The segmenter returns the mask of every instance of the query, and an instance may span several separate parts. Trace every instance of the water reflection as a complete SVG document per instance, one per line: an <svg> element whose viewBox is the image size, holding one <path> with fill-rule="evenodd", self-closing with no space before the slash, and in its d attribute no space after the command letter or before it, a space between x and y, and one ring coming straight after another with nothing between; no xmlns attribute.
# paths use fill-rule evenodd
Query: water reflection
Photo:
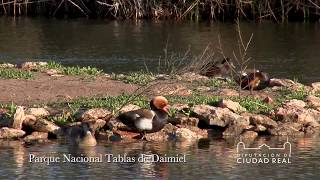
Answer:
<svg viewBox="0 0 320 180"><path fill-rule="evenodd" d="M17 141L0 141L0 178L4 177L21 178L41 178L45 177L49 179L63 178L74 177L72 178L93 179L108 177L114 179L146 179L150 178L163 179L182 179L199 177L213 179L251 179L255 177L264 177L268 179L276 177L295 178L295 177L308 178L315 178L320 175L316 168L311 168L319 166L319 151L320 144L319 137L289 137L289 141L292 145L292 164L238 164L235 157L236 151L236 145L240 139L223 139L219 138L199 141L200 142L147 142L143 141L127 142L112 142L101 143L95 147L84 147L82 148L70 146L62 142L54 142L47 144L27 146ZM57 156L61 157L65 154L70 154L73 156L86 156L90 157L108 154L139 158L143 154L155 154L159 156L174 156L177 154L186 154L186 163L134 162L122 162L114 163L105 161L101 163L52 163L48 165L45 163L29 163L29 153L39 156ZM251 147L257 147L262 144L266 144L271 147L280 147L287 141L287 137L260 137L249 146Z"/></svg>

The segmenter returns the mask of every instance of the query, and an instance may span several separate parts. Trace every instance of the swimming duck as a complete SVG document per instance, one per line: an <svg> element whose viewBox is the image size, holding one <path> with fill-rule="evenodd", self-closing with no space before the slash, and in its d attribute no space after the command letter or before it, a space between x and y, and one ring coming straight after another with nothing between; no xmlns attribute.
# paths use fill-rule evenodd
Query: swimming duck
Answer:
<svg viewBox="0 0 320 180"><path fill-rule="evenodd" d="M88 123L82 123L82 124L71 127L68 130L68 139L69 139L71 144L73 145L82 146L96 146L97 142L95 137L94 136L94 132L91 131L94 131L90 128Z"/></svg>
<svg viewBox="0 0 320 180"><path fill-rule="evenodd" d="M121 114L116 118L119 120L127 126L135 131L141 133L143 140L146 133L150 133L159 131L164 127L167 122L168 116L168 112L169 108L168 101L165 97L161 96L155 96L150 102L150 106L151 110L147 109L140 109L127 112Z"/></svg>
<svg viewBox="0 0 320 180"><path fill-rule="evenodd" d="M248 73L242 73L240 78L239 78L236 80L239 85L240 85L241 82L241 87L242 89L251 90L260 90L264 89L269 86L270 80L270 78L268 74L264 72L257 70L256 70L252 72L247 74Z"/></svg>
<svg viewBox="0 0 320 180"><path fill-rule="evenodd" d="M201 67L201 71L200 74L209 77L220 76L224 76L229 74L231 70L231 69L235 67L231 61L230 58L224 58L220 63L214 62L210 62Z"/></svg>

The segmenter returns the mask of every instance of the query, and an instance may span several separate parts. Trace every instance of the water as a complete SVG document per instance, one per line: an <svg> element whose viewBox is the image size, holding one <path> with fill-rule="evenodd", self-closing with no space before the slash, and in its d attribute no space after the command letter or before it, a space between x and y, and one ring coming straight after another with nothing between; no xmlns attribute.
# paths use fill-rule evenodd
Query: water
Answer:
<svg viewBox="0 0 320 180"><path fill-rule="evenodd" d="M55 142L43 145L35 145L31 146L23 145L18 142L10 141L0 141L0 160L0 178L11 179L71 179L107 179L189 179L197 178L208 179L269 179L273 178L304 179L316 179L320 176L320 172L318 171L320 154L319 152L320 142L318 137L310 137L306 138L289 138L292 148L292 155L290 159L290 163L276 164L239 164L236 160L236 140L212 139L210 141L190 143L192 142L167 142L163 143L145 142L140 141L134 142L104 142L95 147L86 148L80 149L72 147L60 142ZM63 157L63 154L70 154L73 156L88 156L92 157L107 154L122 155L126 154L131 157L138 156L142 154L154 154L172 156L177 154L186 155L186 163L180 163L108 163L106 160L101 163L52 163L48 165L45 163L29 163L29 157L31 153L37 156L56 157ZM281 147L286 140L286 137L261 137L252 144L251 147L257 147L264 143L272 147Z"/></svg>
<svg viewBox="0 0 320 180"><path fill-rule="evenodd" d="M100 142L97 147L81 149L70 147L62 142L53 142L48 144L27 146L15 141L0 141L0 179L71 179L99 179L103 178L112 179L193 179L198 177L205 179L255 179L263 177L267 179L275 178L316 179L320 176L318 169L320 156L320 144L319 137L297 138L289 137L292 147L291 164L237 164L235 156L236 152L236 141L212 138L208 141L192 143L166 142L157 143L145 142ZM145 63L155 67L168 41L168 49L178 54L182 54L190 48L190 53L198 55L209 43L213 49L218 46L218 35L220 34L225 55L232 56L232 51L237 49L237 35L233 24L225 23L194 23L190 22L180 23L168 22L128 21L76 20L63 20L34 18L17 18L14 22L13 18L1 17L0 22L0 60L13 63L23 62L28 59L45 60L55 60L67 65L96 66L101 68L108 72L126 72L140 70ZM318 73L320 52L320 24L312 24L293 23L281 25L272 23L255 24L251 23L241 23L241 29L246 40L252 32L254 36L248 53L253 59L250 63L276 77L298 78L303 82L307 83L320 80ZM150 153L164 155L186 154L187 163L55 163L48 165L41 163L29 163L29 155L34 154L44 156L62 156L69 153L76 155L83 154L87 156L93 156L101 154L124 154L137 155ZM257 147L264 143L272 147L280 147L287 139L276 137L261 137L250 147Z"/></svg>
<svg viewBox="0 0 320 180"><path fill-rule="evenodd" d="M177 54L184 54L189 48L192 55L199 55L209 43L211 50L215 51L218 59L220 52L216 49L219 45L218 36L219 34L225 55L232 57L232 52L237 50L237 35L234 24L228 23L197 23L189 22L179 23L175 22L125 21L111 21L78 19L74 20L63 20L39 18L17 18L14 22L13 18L3 17L0 20L0 60L16 63L22 62L27 59L46 60L55 60L67 65L96 66L108 72L121 72L136 71L144 68L144 64L150 65L150 70L155 70L160 56L164 56L163 50L168 43L168 50ZM318 75L320 51L320 24L304 23L292 23L286 24L264 23L260 24L241 22L241 29L244 39L248 39L253 32L253 39L248 52L252 59L250 65L270 73L274 77L296 78L303 82L308 83L320 80Z"/></svg>

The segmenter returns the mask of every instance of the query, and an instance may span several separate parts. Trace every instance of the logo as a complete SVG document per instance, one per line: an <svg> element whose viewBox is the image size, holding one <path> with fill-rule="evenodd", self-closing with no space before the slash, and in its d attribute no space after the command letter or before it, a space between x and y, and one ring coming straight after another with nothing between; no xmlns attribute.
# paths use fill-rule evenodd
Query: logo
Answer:
<svg viewBox="0 0 320 180"><path fill-rule="evenodd" d="M275 164L290 164L291 162L290 157L291 159L291 144L288 140L281 146L283 147L271 147L266 144L263 144L255 148L251 148L247 147L240 137L240 142L237 143L237 147L236 162L239 164L270 164L268 163Z"/></svg>

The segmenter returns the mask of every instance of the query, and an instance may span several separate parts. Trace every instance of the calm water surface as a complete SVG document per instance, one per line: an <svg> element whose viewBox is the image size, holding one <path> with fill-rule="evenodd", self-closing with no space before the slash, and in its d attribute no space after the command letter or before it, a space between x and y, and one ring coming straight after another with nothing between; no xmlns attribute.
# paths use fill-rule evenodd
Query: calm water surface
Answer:
<svg viewBox="0 0 320 180"><path fill-rule="evenodd" d="M101 143L96 147L81 149L74 148L62 143L52 143L44 145L38 145L28 146L15 142L1 141L0 144L0 178L13 179L60 179L64 178L83 179L192 179L196 178L207 179L268 179L275 178L298 179L316 179L320 177L319 167L320 151L319 153L320 142L318 137L316 138L289 138L292 148L292 155L288 164L237 164L236 157L236 141L232 140L216 139L204 142L189 143L167 142L163 143L139 142L127 142ZM141 154L154 154L172 156L179 154L185 154L187 163L109 163L105 161L101 163L54 163L47 165L44 163L29 163L29 154L34 154L37 156L62 156L69 153L75 156L83 155L92 157L107 154L127 154L127 156L138 156ZM272 147L281 147L287 138L267 137L261 137L250 147L257 147L264 143Z"/></svg>
<svg viewBox="0 0 320 180"><path fill-rule="evenodd" d="M219 52L214 48L218 47L218 35L221 35L222 46L226 55L232 57L232 52L237 50L237 35L234 24L228 23L197 23L187 22L183 23L138 21L140 22L127 21L77 20L63 20L36 18L17 18L14 22L13 18L1 17L0 22L0 60L7 61L14 63L21 62L27 59L45 60L49 59L59 61L67 65L97 66L109 72L124 72L140 70L146 64L151 65L150 69L154 70L160 56L164 55L163 51L168 41L168 50L180 54L184 53L190 48L191 55L199 55L209 43L219 57ZM320 81L318 73L320 66L320 24L298 23L281 24L269 23L256 24L242 22L240 28L247 40L252 32L254 36L248 54L253 58L251 64L277 77L297 78L303 82Z"/></svg>

